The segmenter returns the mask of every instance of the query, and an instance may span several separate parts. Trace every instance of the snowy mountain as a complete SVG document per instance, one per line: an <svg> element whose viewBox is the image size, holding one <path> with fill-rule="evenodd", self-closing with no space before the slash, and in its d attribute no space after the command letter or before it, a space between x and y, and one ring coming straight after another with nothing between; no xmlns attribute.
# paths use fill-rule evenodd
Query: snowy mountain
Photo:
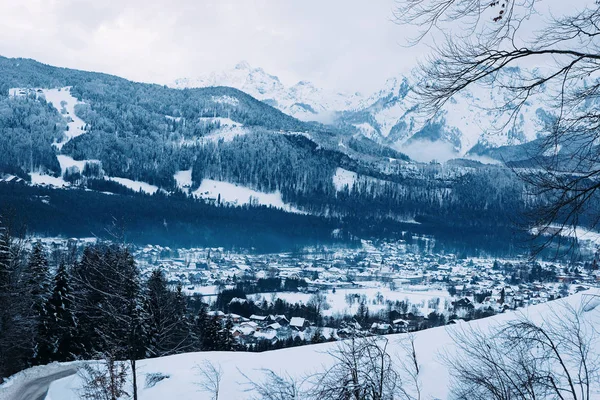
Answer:
<svg viewBox="0 0 600 400"><path fill-rule="evenodd" d="M239 89L293 117L306 121L328 121L332 112L354 109L363 98L359 93L349 94L328 91L315 87L311 82L301 81L290 87L284 85L277 77L266 72L261 68L253 68L246 62L240 62L233 69L219 72L214 72L194 78L184 78L175 80L170 86L176 88L195 88L215 86L227 86Z"/></svg>
<svg viewBox="0 0 600 400"><path fill-rule="evenodd" d="M434 158L443 161L451 158L480 155L484 149L523 144L537 139L549 116L536 102L527 102L516 117L514 125L508 124L510 114L501 110L501 106L509 99L503 97L498 88L474 87L464 91L448 102L434 118L426 120L419 113L419 106L410 99L411 83L405 78L388 79L383 89L361 102L356 109L341 113L337 124L352 126L365 136L379 142L401 150L418 161L429 161Z"/></svg>
<svg viewBox="0 0 600 400"><path fill-rule="evenodd" d="M547 113L534 102L526 103L517 117L515 126L506 126L508 115L497 109L506 99L494 88L474 87L461 93L444 107L442 111L430 120L424 120L419 113L418 105L410 100L411 82L405 77L401 76L388 79L380 90L367 97L357 93L332 92L316 87L310 82L302 81L291 87L285 86L277 77L266 72L261 68L253 68L246 62L241 62L231 70L210 73L199 77L178 79L171 86L177 88L188 88L218 86L229 86L241 90L289 115L305 121L313 120L342 126L380 143L405 152L418 161L445 160L460 157L481 155L488 149L523 144L536 139L547 118Z"/></svg>

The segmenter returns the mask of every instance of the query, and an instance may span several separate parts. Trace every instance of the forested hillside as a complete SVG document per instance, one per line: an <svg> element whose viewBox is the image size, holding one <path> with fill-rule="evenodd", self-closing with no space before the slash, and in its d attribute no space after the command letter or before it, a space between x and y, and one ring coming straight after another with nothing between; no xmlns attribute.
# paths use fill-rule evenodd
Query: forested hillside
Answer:
<svg viewBox="0 0 600 400"><path fill-rule="evenodd" d="M348 130L299 121L236 89L221 87L177 90L157 85L137 83L109 75L52 67L31 60L0 58L0 150L3 156L0 165L0 176L15 175L27 181L34 175L60 178L61 185L132 196L130 191L111 179L124 178L157 186L163 202L194 202L193 198L201 195L194 191L207 179L234 184L263 193L278 193L285 203L305 214L347 221L345 227L365 232L375 226L390 227L407 222L429 227L435 232L449 227L466 232L495 232L512 226L520 212L527 212L542 200L527 196L524 184L510 170L500 166L460 160L443 164L414 162L405 155ZM72 116L63 104L50 104L46 96L50 88L77 99ZM26 204L18 196L28 196L22 191L14 191L0 206ZM190 187L180 188L174 176L181 171L190 171ZM205 212L215 216L219 215L220 200L213 205L206 204ZM84 122L75 136L71 131L74 117ZM80 167L61 165L57 156L79 163ZM78 191L68 191L59 196L82 198ZM103 215L120 214L104 208ZM30 206L34 208L48 208L37 203ZM120 207L116 200L105 204ZM197 220L199 226L206 226L206 221ZM154 221L157 230L161 221Z"/></svg>

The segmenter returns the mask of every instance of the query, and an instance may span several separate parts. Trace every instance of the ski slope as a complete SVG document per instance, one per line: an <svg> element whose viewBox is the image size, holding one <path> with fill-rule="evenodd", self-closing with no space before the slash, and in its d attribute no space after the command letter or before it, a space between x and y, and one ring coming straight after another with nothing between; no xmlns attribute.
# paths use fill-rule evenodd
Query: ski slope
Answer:
<svg viewBox="0 0 600 400"><path fill-rule="evenodd" d="M323 370L334 361L327 351L335 348L336 343L320 344L259 353L231 352L214 352L190 353L139 361L138 365L139 399L144 400L154 400L173 399L181 400L210 398L209 394L200 392L198 384L201 380L196 367L207 361L221 367L223 374L219 399L238 400L251 399L253 394L248 391L247 381L242 373L251 379L261 381L263 376L261 369L271 369L280 374L288 374L300 382L304 377ZM596 289L576 294L564 299L533 306L518 312L512 312L470 322L420 331L414 334L416 351L420 368L421 399L448 399L450 378L448 368L439 357L443 353L452 354L456 347L448 333L454 330L473 327L484 332L497 325L523 315L539 323L553 312L566 304L580 310L582 319L596 325L600 324L600 290ZM50 386L46 400L78 400L77 391L82 382L77 374L54 381ZM391 355L401 354L400 340L407 338L405 334L387 336L390 341L388 350ZM144 386L145 374L160 373L170 376L150 388ZM600 356L600 345L591 348L594 356Z"/></svg>
<svg viewBox="0 0 600 400"><path fill-rule="evenodd" d="M53 105L63 117L67 119L68 123L67 122L68 129L64 132L65 140L54 144L60 150L63 146L66 143L73 138L82 135L85 131L85 122L75 114L75 105L80 103L76 98L71 95L71 87L63 87L65 88L49 89L42 89L46 101L53 104Z"/></svg>

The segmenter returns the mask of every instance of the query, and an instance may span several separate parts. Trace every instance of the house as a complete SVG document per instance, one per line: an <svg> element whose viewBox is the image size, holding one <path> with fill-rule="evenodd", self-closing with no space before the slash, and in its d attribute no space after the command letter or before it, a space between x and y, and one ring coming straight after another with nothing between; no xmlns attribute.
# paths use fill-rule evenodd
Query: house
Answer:
<svg viewBox="0 0 600 400"><path fill-rule="evenodd" d="M456 311L460 310L464 310L468 311L474 309L474 305L472 303L468 298L465 297L451 303L453 304L455 312Z"/></svg>
<svg viewBox="0 0 600 400"><path fill-rule="evenodd" d="M224 318L225 317L225 313L221 311L210 311L206 314L210 317L215 317L220 320Z"/></svg>
<svg viewBox="0 0 600 400"><path fill-rule="evenodd" d="M392 325L395 331L398 332L408 332L409 322L403 319L399 318L392 321Z"/></svg>
<svg viewBox="0 0 600 400"><path fill-rule="evenodd" d="M250 320L253 321L257 322L259 323L264 322L268 319L267 318L266 316L254 315L254 314L250 316Z"/></svg>
<svg viewBox="0 0 600 400"><path fill-rule="evenodd" d="M374 322L371 326L370 330L372 333L379 334L388 334L393 332L392 328L390 324L386 323L380 323Z"/></svg>
<svg viewBox="0 0 600 400"><path fill-rule="evenodd" d="M310 326L310 324L305 318L297 317L293 317L290 322L290 327L299 331L302 331L309 326Z"/></svg>
<svg viewBox="0 0 600 400"><path fill-rule="evenodd" d="M264 331L278 331L282 327L279 323L275 322L271 324L266 326L264 329Z"/></svg>

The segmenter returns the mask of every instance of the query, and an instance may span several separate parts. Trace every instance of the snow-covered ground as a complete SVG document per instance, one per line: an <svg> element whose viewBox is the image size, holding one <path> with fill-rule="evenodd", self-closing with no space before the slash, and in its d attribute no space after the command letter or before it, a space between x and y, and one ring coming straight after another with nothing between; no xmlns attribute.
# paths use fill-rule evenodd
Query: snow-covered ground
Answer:
<svg viewBox="0 0 600 400"><path fill-rule="evenodd" d="M242 126L244 125L240 123L232 120L233 119L222 117L202 117L198 119L202 122L209 123L219 123L221 127L227 126L236 127Z"/></svg>
<svg viewBox="0 0 600 400"><path fill-rule="evenodd" d="M221 139L225 142L231 142L235 137L239 136L243 136L251 132L250 130L242 126L226 125L210 133L210 134L198 139L202 142L219 142Z"/></svg>
<svg viewBox="0 0 600 400"><path fill-rule="evenodd" d="M61 175L65 176L64 175L67 168L74 166L78 168L80 172L83 172L86 163L99 163L99 160L75 160L71 157L66 155L56 155L61 168Z"/></svg>
<svg viewBox="0 0 600 400"><path fill-rule="evenodd" d="M299 382L304 378L316 372L322 371L333 362L333 357L326 352L336 348L336 342L316 345L298 347L260 353L230 352L209 352L184 354L139 361L138 365L139 399L144 400L176 399L181 400L204 398L209 398L208 393L199 392L198 383L202 381L197 368L205 362L210 362L221 369L223 373L220 388L220 399L251 399L255 394L248 390L247 380L242 374L255 381L261 381L263 377L262 369L271 369L277 373L288 375ZM581 319L596 325L600 324L600 303L595 296L600 296L600 290L582 292L564 299L533 306L518 312L507 313L466 323L424 330L414 333L416 354L420 367L419 379L421 388L421 399L448 399L450 379L448 366L442 361L441 354L453 354L456 350L456 346L450 336L451 331L467 329L472 327L485 332L495 326L523 315L539 323L554 311L567 304L581 311ZM77 374L54 381L50 386L46 399L59 400L78 400L77 390L83 384ZM404 353L400 341L407 338L406 334L386 336L391 341L387 351L392 355ZM169 376L152 387L144 386L145 376L151 373L161 373ZM600 346L591 346L591 357L600 356ZM39 368L38 373L43 373L43 368Z"/></svg>
<svg viewBox="0 0 600 400"><path fill-rule="evenodd" d="M299 212L301 211L292 206L283 202L280 192L268 193L260 192L247 187L226 182L209 179L204 179L198 189L192 193L197 197L218 201L219 197L221 202L229 203L233 205L256 204L269 206L285 210L291 212Z"/></svg>
<svg viewBox="0 0 600 400"><path fill-rule="evenodd" d="M49 103L51 103L54 107L67 121L68 129L64 132L66 140L53 144L60 150L64 144L73 138L85 133L85 122L75 114L75 105L80 104L84 104L71 95L71 87L65 87L61 88L48 89L34 88L9 88L9 96L16 97L22 97L30 95L37 98L42 97Z"/></svg>
<svg viewBox="0 0 600 400"><path fill-rule="evenodd" d="M363 288L337 289L335 293L330 292L324 293L329 308L323 311L323 316L346 315L355 315L359 307L360 301L363 297L366 301L366 305L371 313L385 310L387 306L387 301L408 301L412 305L416 305L421 313L427 315L433 311L439 312L444 310L446 303L452 301L446 290L431 290L423 291L403 290L391 291L387 288L381 287L371 287L369 288ZM279 292L275 296L290 303L296 303L300 302L307 304L312 295L311 293L291 292ZM437 298L440 300L438 308L430 308L428 302ZM351 304L346 300L347 296L355 296L355 301ZM259 296L263 296L266 300L270 299L272 293L264 293Z"/></svg>
<svg viewBox="0 0 600 400"><path fill-rule="evenodd" d="M142 191L149 194L153 194L160 189L156 186L144 182L131 180L131 179L116 177L110 177L106 179L108 179L116 182L120 184L137 192Z"/></svg>
<svg viewBox="0 0 600 400"><path fill-rule="evenodd" d="M30 173L31 181L32 184L36 185L49 186L61 188L70 185L62 179L62 177L56 178L58 177L53 177L49 175L45 175L38 173Z"/></svg>
<svg viewBox="0 0 600 400"><path fill-rule="evenodd" d="M185 170L179 171L174 174L174 178L176 182L178 188L182 189L187 190L192 187L192 169L188 169L190 170Z"/></svg>
<svg viewBox="0 0 600 400"><path fill-rule="evenodd" d="M351 191L358 178L357 173L343 169L338 167L333 177L333 183L337 191L341 191L346 187Z"/></svg>
<svg viewBox="0 0 600 400"><path fill-rule="evenodd" d="M68 130L64 132L66 139L54 145L60 150L64 144L73 138L85 133L85 122L75 114L75 105L79 103L77 99L71 95L71 87L63 87L65 88L51 89L42 89L45 98L47 102L52 103L54 107L58 110L61 115L67 119Z"/></svg>

